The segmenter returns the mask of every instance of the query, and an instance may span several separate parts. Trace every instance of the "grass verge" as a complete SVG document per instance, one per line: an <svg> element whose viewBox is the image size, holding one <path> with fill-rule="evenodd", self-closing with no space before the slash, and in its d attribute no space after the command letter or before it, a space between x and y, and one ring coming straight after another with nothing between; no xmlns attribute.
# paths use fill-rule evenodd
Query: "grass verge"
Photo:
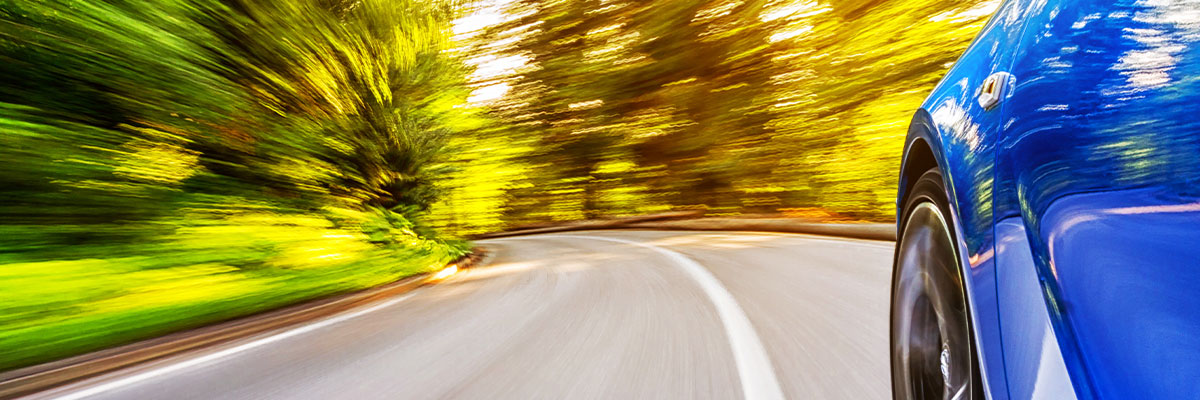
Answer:
<svg viewBox="0 0 1200 400"><path fill-rule="evenodd" d="M469 251L469 242L428 239L405 229L383 229L371 224L373 214L361 212L356 224L335 224L326 216L287 215L261 212L244 212L207 219L193 216L166 235L140 243L105 246L81 244L71 247L58 246L35 252L11 253L0 258L0 351L0 371L21 368L285 306L307 300L372 287L436 269ZM0 227L0 235L36 235L31 230L12 225ZM70 231L72 227L58 227L58 231Z"/></svg>

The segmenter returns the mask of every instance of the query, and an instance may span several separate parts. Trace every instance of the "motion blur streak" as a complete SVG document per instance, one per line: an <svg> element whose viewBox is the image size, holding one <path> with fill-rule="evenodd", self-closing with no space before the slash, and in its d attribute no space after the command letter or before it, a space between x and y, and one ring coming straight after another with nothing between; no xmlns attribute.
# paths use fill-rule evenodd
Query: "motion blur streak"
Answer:
<svg viewBox="0 0 1200 400"><path fill-rule="evenodd" d="M80 400L90 398L100 394L178 371L200 366L207 363L216 362L226 357L232 356L247 350L327 327L403 302L417 293L411 293L379 303L370 307L328 318L324 320L212 353L158 367L152 367L148 371L136 373L81 390L59 395L51 393L46 394L57 400Z"/></svg>
<svg viewBox="0 0 1200 400"><path fill-rule="evenodd" d="M743 311L734 298L709 271L694 261L679 253L656 246L623 239L583 236L559 235L563 237L607 241L632 245L649 249L670 259L687 273L704 291L717 310L732 348L737 367L745 399L766 400L783 399L771 362L757 334Z"/></svg>
<svg viewBox="0 0 1200 400"><path fill-rule="evenodd" d="M469 136L453 138L458 170L447 183L448 196L434 205L433 222L446 231L470 234L499 230L516 225L684 209L702 209L714 214L776 213L822 219L893 221L896 181L906 128L915 110L1000 4L999 0L656 0L559 1L555 0L481 0L474 11L456 22L467 64L473 66L471 106L487 111L488 122Z"/></svg>
<svg viewBox="0 0 1200 400"><path fill-rule="evenodd" d="M0 0L0 374L29 367L442 269L472 248L463 237L531 224L668 211L703 210L714 216L761 213L835 221L890 220L903 124L996 6L995 0L656 0Z"/></svg>
<svg viewBox="0 0 1200 400"><path fill-rule="evenodd" d="M454 9L443 1L409 0L325 1L157 0L151 1L5 0L0 2L0 353L0 371L46 362L319 297L379 285L410 274L435 271L467 251L468 243L439 236L420 219L436 197L434 161L445 152L446 137L463 131L466 69L448 53Z"/></svg>
<svg viewBox="0 0 1200 400"><path fill-rule="evenodd" d="M743 397L737 362L717 308L702 288L676 262L649 248L595 239L602 238L665 246L704 267L737 301L771 359L782 395L795 399L888 399L887 317L891 243L854 240L833 240L801 235L621 231L589 233L585 239L550 235L482 242L495 254L489 265L463 270L443 283L422 288L402 303L377 309L368 314L233 353L210 362L171 370L90 396L96 400L157 398L188 399L465 399L731 399ZM122 377L97 378L57 392L61 396ZM164 367L189 359L165 359Z"/></svg>
<svg viewBox="0 0 1200 400"><path fill-rule="evenodd" d="M432 279L444 279L456 273L458 269L457 265L452 265L443 269L434 275Z"/></svg>

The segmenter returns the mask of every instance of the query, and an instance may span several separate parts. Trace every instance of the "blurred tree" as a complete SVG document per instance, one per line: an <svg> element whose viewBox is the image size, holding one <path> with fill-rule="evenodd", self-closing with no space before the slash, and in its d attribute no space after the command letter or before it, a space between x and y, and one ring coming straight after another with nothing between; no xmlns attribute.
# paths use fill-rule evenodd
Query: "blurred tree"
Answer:
<svg viewBox="0 0 1200 400"><path fill-rule="evenodd" d="M362 289L441 266L466 252L466 243L443 239L421 221L443 190L438 184L454 171L447 145L478 127L478 113L465 106L469 69L454 49L452 23L462 9L456 0L0 0L0 222L0 370L42 362L344 291Z"/></svg>
<svg viewBox="0 0 1200 400"><path fill-rule="evenodd" d="M465 66L450 54L449 24L457 11L454 3L417 1L322 1L176 0L150 3L62 1L5 1L1 7L4 102L28 108L9 117L54 126L75 122L99 129L85 133L76 129L72 141L106 150L137 141L181 146L180 151L198 155L198 166L203 172L181 182L189 193L215 192L245 196L300 200L312 209L325 204L324 196L353 199L360 205L386 208L407 205L426 210L438 194L435 182L444 169L430 167L440 158L467 95ZM60 187L76 181L47 170L33 174L5 174L6 192L25 202L61 211L82 200L76 196L62 196ZM163 197L131 208L119 201L109 202L117 209L72 209L77 216L93 213L100 219L152 211ZM98 171L91 179L113 184L88 196L129 198L129 189ZM70 158L80 149L60 148L57 153L9 154L16 163L32 163L27 157ZM45 146L46 136L9 137L19 146ZM96 164L96 154L78 154L79 158ZM162 188L143 186L153 192Z"/></svg>
<svg viewBox="0 0 1200 400"><path fill-rule="evenodd" d="M479 87L511 87L507 94L483 105L500 126L492 133L513 141L536 140L528 159L505 159L509 163L529 163L523 182L503 191L507 225L679 208L703 208L715 213L781 212L809 208L827 209L848 219L891 220L894 183L905 125L922 99L968 43L999 2L938 0L912 2L793 0L582 1L516 0L503 6L510 17L474 39L473 53L494 60L522 59L524 64L475 82ZM472 209L472 202L459 202L458 209Z"/></svg>

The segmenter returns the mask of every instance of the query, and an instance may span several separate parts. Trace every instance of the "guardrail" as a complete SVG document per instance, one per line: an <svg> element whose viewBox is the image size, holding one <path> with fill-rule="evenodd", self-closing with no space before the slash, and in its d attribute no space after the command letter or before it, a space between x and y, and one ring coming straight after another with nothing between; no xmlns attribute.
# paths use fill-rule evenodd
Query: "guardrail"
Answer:
<svg viewBox="0 0 1200 400"><path fill-rule="evenodd" d="M696 230L711 231L750 231L812 234L872 240L895 241L897 236L895 224L867 223L825 223L793 218L769 218L703 217L703 212L676 212L632 217L587 221L576 221L544 226L478 235L472 239L487 239L536 234L572 231L618 229Z"/></svg>

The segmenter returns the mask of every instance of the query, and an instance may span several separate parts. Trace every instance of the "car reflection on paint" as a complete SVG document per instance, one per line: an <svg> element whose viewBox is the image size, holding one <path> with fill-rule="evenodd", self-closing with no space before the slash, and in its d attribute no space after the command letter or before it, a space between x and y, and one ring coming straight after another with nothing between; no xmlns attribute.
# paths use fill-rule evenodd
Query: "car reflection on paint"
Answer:
<svg viewBox="0 0 1200 400"><path fill-rule="evenodd" d="M907 137L898 196L899 234L893 288L891 335L895 398L1125 398L1195 398L1200 371L1200 171L1200 3L1193 1L1046 1L1007 0L913 118Z"/></svg>

